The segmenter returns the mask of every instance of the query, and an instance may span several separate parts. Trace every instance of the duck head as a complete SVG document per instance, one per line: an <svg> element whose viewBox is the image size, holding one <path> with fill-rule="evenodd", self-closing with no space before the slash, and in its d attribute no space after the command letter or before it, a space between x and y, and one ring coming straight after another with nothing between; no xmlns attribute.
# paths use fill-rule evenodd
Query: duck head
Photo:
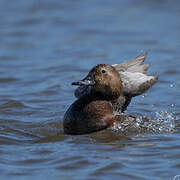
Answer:
<svg viewBox="0 0 180 180"><path fill-rule="evenodd" d="M94 93L99 93L104 96L114 99L118 98L122 93L122 84L120 76L116 69L110 65L106 64L99 64L97 65L91 69L87 76L82 80L75 82L72 83L72 85L83 86L90 87L91 91Z"/></svg>

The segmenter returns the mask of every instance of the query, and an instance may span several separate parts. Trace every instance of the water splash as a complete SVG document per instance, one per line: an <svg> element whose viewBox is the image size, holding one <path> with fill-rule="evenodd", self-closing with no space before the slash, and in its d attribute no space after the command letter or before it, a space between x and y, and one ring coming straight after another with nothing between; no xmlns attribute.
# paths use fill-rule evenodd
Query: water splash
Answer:
<svg viewBox="0 0 180 180"><path fill-rule="evenodd" d="M176 118L173 114L173 113L168 112L165 110L163 110L159 112L156 112L156 115L157 119L155 120L156 124L155 124L157 128L156 129L154 128L155 130L158 129L160 133L161 132L174 132L175 130L175 122Z"/></svg>
<svg viewBox="0 0 180 180"><path fill-rule="evenodd" d="M138 124L139 122L139 126L146 127L148 131L158 133L165 133L174 132L175 130L175 122L176 118L172 113L165 111L167 110L163 110L159 112L155 112L155 117L151 119L150 117L137 117L136 121L137 121Z"/></svg>
<svg viewBox="0 0 180 180"><path fill-rule="evenodd" d="M155 112L155 116L154 118L145 116L139 116L133 121L127 123L127 121L125 122L119 122L114 125L112 129L115 131L120 131L127 134L128 132L129 131L135 133L171 133L175 131L175 122L176 118L172 113L165 111L167 110L163 110L159 112Z"/></svg>

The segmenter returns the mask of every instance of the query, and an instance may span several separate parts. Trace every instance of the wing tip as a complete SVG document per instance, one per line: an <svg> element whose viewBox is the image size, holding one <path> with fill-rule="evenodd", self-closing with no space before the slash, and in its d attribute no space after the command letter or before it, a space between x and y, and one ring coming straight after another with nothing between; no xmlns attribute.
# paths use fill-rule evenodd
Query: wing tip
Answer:
<svg viewBox="0 0 180 180"><path fill-rule="evenodd" d="M149 53L149 51L147 51L146 52L139 54L135 59L139 60L140 62L141 60L143 65L143 61L144 62L146 58Z"/></svg>

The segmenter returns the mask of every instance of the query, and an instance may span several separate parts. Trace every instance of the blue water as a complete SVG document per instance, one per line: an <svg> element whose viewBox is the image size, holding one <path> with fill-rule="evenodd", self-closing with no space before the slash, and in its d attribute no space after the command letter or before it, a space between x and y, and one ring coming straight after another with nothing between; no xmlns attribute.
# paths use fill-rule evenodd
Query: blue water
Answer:
<svg viewBox="0 0 180 180"><path fill-rule="evenodd" d="M13 179L17 180L26 179L59 179L121 179L125 180L138 179L157 180L172 179L176 175L180 174L180 83L180 20L180 1L160 0L116 0L112 1L104 0L78 0L74 1L56 0L34 0L24 1L20 0L12 1L0 0L0 7L0 118L0 179ZM111 129L86 135L78 136L63 135L62 119L65 112L69 106L75 99L71 82L83 78L92 67L99 63L106 63L110 64L119 63L133 58L148 49L149 53L146 61L151 64L149 74L158 75L159 79L158 83L144 95L134 98L126 113L137 115L140 120L145 115L154 119L150 125L155 131L142 134L137 134L129 136L120 136L117 131Z"/></svg>

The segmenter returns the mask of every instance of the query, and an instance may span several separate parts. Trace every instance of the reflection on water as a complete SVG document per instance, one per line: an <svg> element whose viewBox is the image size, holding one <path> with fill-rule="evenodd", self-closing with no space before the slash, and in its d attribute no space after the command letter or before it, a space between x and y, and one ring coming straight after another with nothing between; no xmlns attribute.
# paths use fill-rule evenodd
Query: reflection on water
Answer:
<svg viewBox="0 0 180 180"><path fill-rule="evenodd" d="M179 136L180 124L180 76L179 31L180 23L179 18L180 8L180 1L158 0L146 1L106 1L68 1L40 1L13 1L9 3L4 0L0 2L1 19L0 24L0 134L0 171L2 179L94 179L171 179L179 173L180 163L179 159L180 155L179 149L180 140ZM142 96L134 98L126 113L137 116L137 125L146 128L145 132L122 133L121 124L117 124L114 128L90 134L77 136L64 135L62 127L62 117L67 108L75 99L73 95L74 87L71 86L71 82L83 78L96 63L116 64L134 57L147 50L151 50L146 61L151 64L150 73L159 74L159 81L152 89Z"/></svg>

